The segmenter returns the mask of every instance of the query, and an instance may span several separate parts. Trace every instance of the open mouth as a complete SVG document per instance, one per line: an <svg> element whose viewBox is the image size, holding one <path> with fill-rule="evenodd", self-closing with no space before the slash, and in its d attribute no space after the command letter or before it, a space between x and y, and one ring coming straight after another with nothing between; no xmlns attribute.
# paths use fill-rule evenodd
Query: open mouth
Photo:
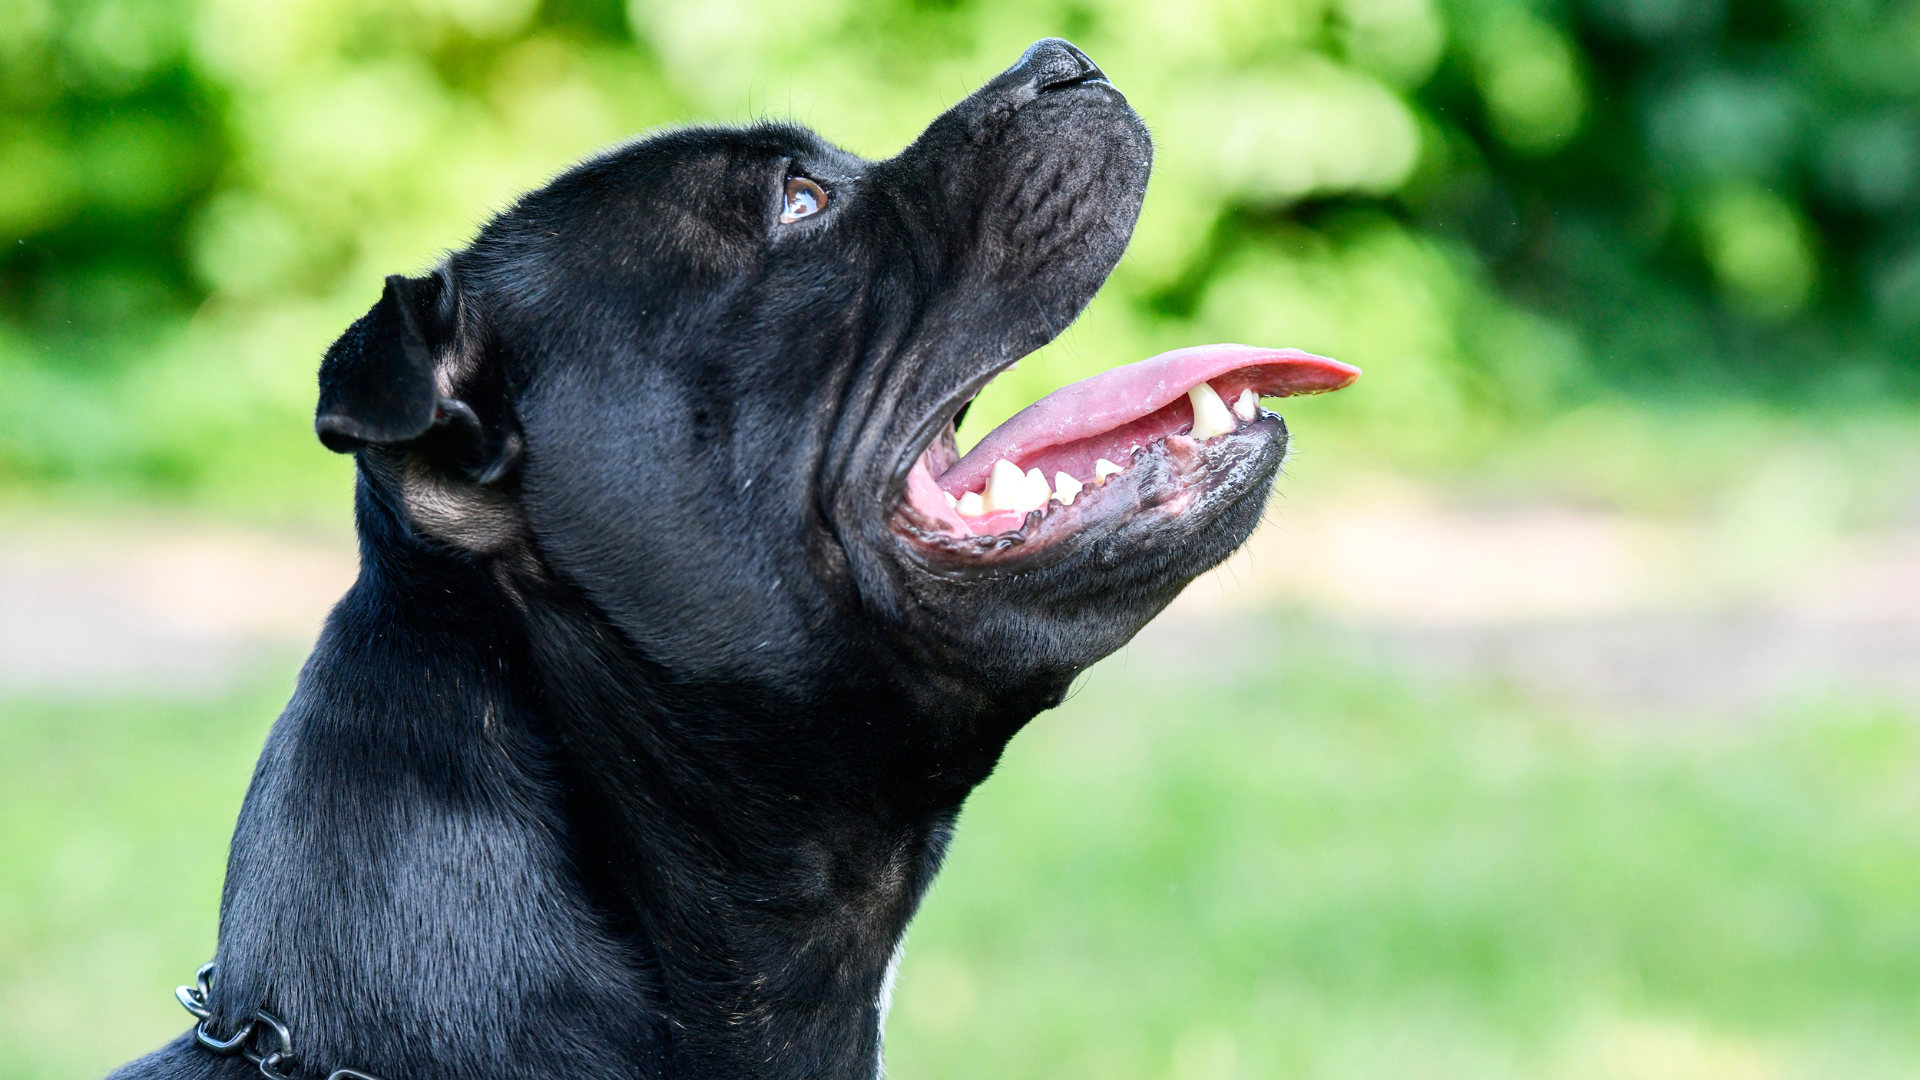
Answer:
<svg viewBox="0 0 1920 1080"><path fill-rule="evenodd" d="M1051 541L1086 531L1096 523L1117 524L1152 506L1177 514L1194 505L1197 495L1285 434L1278 416L1260 409L1259 399L1329 392L1347 386L1361 373L1357 367L1300 351L1227 344L1178 349L1106 372L1048 394L989 433L964 456L959 456L951 420L913 462L895 526L926 545L955 554L982 554Z"/></svg>

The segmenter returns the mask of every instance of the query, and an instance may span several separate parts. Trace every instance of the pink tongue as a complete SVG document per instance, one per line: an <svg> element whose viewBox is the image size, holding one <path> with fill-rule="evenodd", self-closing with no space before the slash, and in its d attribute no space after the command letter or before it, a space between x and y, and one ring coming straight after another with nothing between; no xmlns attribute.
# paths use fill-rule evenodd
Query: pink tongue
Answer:
<svg viewBox="0 0 1920 1080"><path fill-rule="evenodd" d="M1200 382L1211 382L1229 403L1249 386L1262 397L1296 396L1340 389L1359 376L1359 368L1294 349L1267 349L1243 345L1223 344L1178 349L1066 386L1032 404L989 433L938 480L940 487L955 496L982 488L994 462L1003 458L1019 463L1046 448L1096 436L1150 414L1180 398Z"/></svg>

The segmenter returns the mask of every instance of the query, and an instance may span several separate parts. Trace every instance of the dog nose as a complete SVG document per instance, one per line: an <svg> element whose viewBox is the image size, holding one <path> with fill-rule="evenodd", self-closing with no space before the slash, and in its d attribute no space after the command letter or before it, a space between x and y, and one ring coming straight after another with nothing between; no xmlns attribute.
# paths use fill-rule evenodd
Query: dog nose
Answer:
<svg viewBox="0 0 1920 1080"><path fill-rule="evenodd" d="M1063 38L1045 38L1030 46L1008 74L1022 74L1036 90L1041 91L1095 81L1108 82L1104 72L1079 49Z"/></svg>

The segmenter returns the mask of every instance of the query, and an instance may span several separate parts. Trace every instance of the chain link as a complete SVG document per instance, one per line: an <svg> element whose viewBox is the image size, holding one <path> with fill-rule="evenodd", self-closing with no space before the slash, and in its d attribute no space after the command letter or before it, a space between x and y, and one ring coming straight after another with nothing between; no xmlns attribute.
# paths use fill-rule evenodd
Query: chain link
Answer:
<svg viewBox="0 0 1920 1080"><path fill-rule="evenodd" d="M177 987L175 995L180 1004L199 1020L194 1032L197 1042L212 1053L222 1056L241 1055L256 1065L267 1080L298 1080L291 1070L297 1060L290 1031L284 1022L266 1009L255 1010L227 1039L221 1039L212 1032L211 983L217 964L210 962L198 968L193 985ZM381 1080L371 1074L348 1068L340 1068L329 1074L328 1080Z"/></svg>

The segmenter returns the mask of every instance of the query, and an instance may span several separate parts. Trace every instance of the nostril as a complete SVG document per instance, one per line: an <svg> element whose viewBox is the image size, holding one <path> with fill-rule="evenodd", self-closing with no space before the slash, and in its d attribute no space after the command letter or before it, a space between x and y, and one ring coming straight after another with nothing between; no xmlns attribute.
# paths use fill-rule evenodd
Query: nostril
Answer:
<svg viewBox="0 0 1920 1080"><path fill-rule="evenodd" d="M1025 74L1036 89L1041 91L1098 80L1105 81L1105 74L1094 62L1075 46L1061 38L1047 38L1037 42L1028 49L1014 68Z"/></svg>

